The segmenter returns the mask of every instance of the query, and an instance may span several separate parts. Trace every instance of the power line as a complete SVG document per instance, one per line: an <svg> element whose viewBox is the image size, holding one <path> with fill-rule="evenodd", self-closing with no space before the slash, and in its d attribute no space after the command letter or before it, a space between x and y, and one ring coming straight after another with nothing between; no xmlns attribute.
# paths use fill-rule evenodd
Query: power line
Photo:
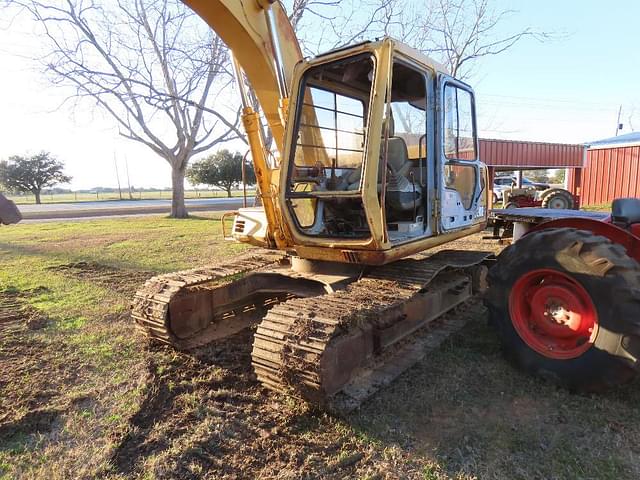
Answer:
<svg viewBox="0 0 640 480"><path fill-rule="evenodd" d="M479 98L484 96L501 98L520 99L525 100L546 102L559 103L581 104L604 105L611 105L607 102L594 102L578 100L563 99L557 98L545 98L541 97L519 96L510 95L492 94L488 94L478 93Z"/></svg>
<svg viewBox="0 0 640 480"><path fill-rule="evenodd" d="M538 103L518 102L508 102L502 101L484 100L480 97L477 101L477 104L481 107L484 105L489 105L511 107L523 107L539 109L559 110L568 111L578 111L582 112L586 111L599 112L611 112L615 110L614 107L605 108L603 107L591 107L586 105L582 107L576 106L571 107L564 105L558 105Z"/></svg>

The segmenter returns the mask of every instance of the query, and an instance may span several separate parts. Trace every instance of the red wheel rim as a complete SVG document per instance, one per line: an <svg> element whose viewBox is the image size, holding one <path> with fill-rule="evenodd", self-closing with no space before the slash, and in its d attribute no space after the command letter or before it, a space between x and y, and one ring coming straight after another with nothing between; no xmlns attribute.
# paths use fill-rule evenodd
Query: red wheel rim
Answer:
<svg viewBox="0 0 640 480"><path fill-rule="evenodd" d="M589 294L580 283L568 275L552 269L538 269L530 272L519 278L512 288L509 298L509 309L513 325L519 335L528 346L543 356L554 359L568 359L575 358L583 354L592 346L598 332L598 319L597 312Z"/></svg>

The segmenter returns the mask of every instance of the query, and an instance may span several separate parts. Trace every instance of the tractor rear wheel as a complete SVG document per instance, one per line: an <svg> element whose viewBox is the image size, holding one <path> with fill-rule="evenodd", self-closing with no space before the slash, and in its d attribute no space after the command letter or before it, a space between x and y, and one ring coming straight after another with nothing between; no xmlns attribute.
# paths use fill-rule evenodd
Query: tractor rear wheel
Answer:
<svg viewBox="0 0 640 480"><path fill-rule="evenodd" d="M561 209L575 209L575 201L572 194L566 190L558 188L553 188L542 193L541 204L542 208Z"/></svg>
<svg viewBox="0 0 640 480"><path fill-rule="evenodd" d="M538 231L526 235L501 253L496 264L489 272L489 290L485 301L489 310L490 321L496 329L508 358L525 371L548 379L573 391L600 391L631 381L640 365L640 265L628 256L624 248L588 231L565 228Z"/></svg>

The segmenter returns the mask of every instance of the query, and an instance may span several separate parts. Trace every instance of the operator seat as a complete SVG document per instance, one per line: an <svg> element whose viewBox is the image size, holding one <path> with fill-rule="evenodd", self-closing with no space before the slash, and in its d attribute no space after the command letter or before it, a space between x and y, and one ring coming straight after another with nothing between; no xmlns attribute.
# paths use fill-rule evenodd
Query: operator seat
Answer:
<svg viewBox="0 0 640 480"><path fill-rule="evenodd" d="M395 135L395 124L393 116L392 114L390 117L388 145L387 150L387 164L395 175L406 175L411 166L409 161L408 150L405 140Z"/></svg>
<svg viewBox="0 0 640 480"><path fill-rule="evenodd" d="M405 140L400 137L395 136L395 123L392 114L389 119L389 136L387 150L387 164L393 173L398 176L405 176L411 167L411 162L409 161L408 150ZM347 179L349 183L347 190L358 190L362 172L360 168L350 173ZM378 177L379 189L382 182L383 153L381 150Z"/></svg>
<svg viewBox="0 0 640 480"><path fill-rule="evenodd" d="M619 199L615 199L612 204L612 219L614 223L621 224L626 228L633 224L640 223L640 199L636 198L621 198Z"/></svg>

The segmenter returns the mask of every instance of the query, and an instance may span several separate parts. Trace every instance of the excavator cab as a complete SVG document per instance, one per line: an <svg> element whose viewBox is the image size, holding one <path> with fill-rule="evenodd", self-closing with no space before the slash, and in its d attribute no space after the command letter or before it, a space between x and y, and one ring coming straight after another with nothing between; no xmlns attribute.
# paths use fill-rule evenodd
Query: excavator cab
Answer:
<svg viewBox="0 0 640 480"><path fill-rule="evenodd" d="M416 51L389 38L327 53L299 63L295 69L280 178L280 207L290 227L294 247L303 257L373 264L385 263L399 257L483 228L487 211L486 167L478 159L474 96L469 86L447 75L442 67Z"/></svg>

